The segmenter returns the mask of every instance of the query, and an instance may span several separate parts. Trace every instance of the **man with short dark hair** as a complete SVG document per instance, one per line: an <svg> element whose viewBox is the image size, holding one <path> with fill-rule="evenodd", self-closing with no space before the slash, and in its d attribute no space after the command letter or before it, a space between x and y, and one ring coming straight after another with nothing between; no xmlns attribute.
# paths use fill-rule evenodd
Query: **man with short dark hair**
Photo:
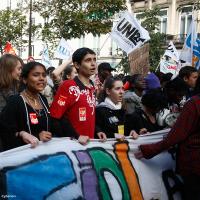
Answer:
<svg viewBox="0 0 200 200"><path fill-rule="evenodd" d="M98 67L98 76L101 83L102 83L102 85L106 78L109 78L107 77L112 76L111 72L116 70L110 66L112 65L108 64L110 63L104 62L102 63L100 63Z"/></svg>
<svg viewBox="0 0 200 200"><path fill-rule="evenodd" d="M53 118L53 122L54 128L53 132L58 136L69 136L77 138L81 144L86 144L89 139L94 137L95 119L95 97L94 93L95 89L91 80L90 81L90 77L95 74L96 68L96 56L95 52L88 48L80 48L75 51L72 56L73 63L79 75L72 80L64 81L58 89L53 102L50 108L51 117Z"/></svg>
<svg viewBox="0 0 200 200"><path fill-rule="evenodd" d="M180 69L179 74L178 76L182 79L183 79L185 83L186 83L188 87L188 91L186 95L187 100L189 97L193 96L193 91L196 85L197 77L198 79L198 74L197 69L191 66L184 66L184 67Z"/></svg>
<svg viewBox="0 0 200 200"><path fill-rule="evenodd" d="M108 64L110 63L104 62L102 63L101 62L98 66L98 77L95 85L96 87L96 94L97 100L98 102L101 97L104 83L104 82L108 77L112 76L112 73L111 72L116 70L110 66L112 65Z"/></svg>

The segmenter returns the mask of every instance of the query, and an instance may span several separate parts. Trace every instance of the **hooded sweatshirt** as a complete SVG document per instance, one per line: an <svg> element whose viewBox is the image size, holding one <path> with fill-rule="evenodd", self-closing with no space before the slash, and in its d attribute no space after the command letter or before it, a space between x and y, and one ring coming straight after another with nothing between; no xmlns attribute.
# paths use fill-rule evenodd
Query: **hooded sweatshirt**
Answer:
<svg viewBox="0 0 200 200"><path fill-rule="evenodd" d="M124 125L124 118L125 112L123 108L122 110L121 104L115 104L108 98L106 98L104 102L100 103L96 108L96 122L95 133L102 132L103 132L106 134L107 138L114 138L114 134L117 133L118 133L118 126L120 125Z"/></svg>

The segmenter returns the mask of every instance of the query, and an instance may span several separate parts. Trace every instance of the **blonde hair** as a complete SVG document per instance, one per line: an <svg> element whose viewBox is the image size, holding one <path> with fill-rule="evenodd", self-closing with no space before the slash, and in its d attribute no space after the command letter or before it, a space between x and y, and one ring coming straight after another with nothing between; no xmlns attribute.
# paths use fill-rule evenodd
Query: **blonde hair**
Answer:
<svg viewBox="0 0 200 200"><path fill-rule="evenodd" d="M18 61L23 65L23 63L22 59L14 55L10 54L6 54L1 57L0 58L0 88L3 89L8 89L12 87L15 82L15 81L12 76L12 73L16 66Z"/></svg>

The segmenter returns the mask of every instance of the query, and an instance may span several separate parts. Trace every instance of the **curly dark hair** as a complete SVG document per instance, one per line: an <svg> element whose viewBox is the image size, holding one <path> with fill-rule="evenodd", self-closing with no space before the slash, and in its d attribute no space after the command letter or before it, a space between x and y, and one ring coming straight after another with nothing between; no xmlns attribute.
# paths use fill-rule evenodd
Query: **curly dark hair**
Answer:
<svg viewBox="0 0 200 200"><path fill-rule="evenodd" d="M148 92L143 95L141 101L143 105L156 111L158 111L162 110L167 107L168 104L167 99L164 93L161 89L157 88L158 89L152 89L148 90Z"/></svg>

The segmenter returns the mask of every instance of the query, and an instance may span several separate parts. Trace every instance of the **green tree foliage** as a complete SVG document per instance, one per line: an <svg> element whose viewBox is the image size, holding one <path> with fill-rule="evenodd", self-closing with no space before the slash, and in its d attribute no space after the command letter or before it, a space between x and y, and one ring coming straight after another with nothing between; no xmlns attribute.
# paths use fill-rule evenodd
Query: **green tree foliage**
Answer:
<svg viewBox="0 0 200 200"><path fill-rule="evenodd" d="M1 52L2 54L2 49L6 42L6 41L10 41L15 48L26 46L28 43L28 33L29 35L28 19L25 13L29 12L29 4L24 2L24 6L23 10L24 12L23 14L22 9L16 9L12 10L8 9L4 10L0 10L0 46ZM41 26L41 24L36 25L32 23L32 35L36 38L39 34L40 33L39 29Z"/></svg>
<svg viewBox="0 0 200 200"><path fill-rule="evenodd" d="M6 42L7 41L11 41L12 44L17 47L18 46L20 46L23 41L20 39L26 32L27 25L26 16L22 14L20 10L18 9L14 10L0 10L0 35L1 45L4 46Z"/></svg>
<svg viewBox="0 0 200 200"><path fill-rule="evenodd" d="M130 73L130 64L128 58L128 56L124 54L125 55L123 55L121 60L116 67L116 68L119 73L123 72L124 75L126 75Z"/></svg>
<svg viewBox="0 0 200 200"><path fill-rule="evenodd" d="M160 59L164 52L164 49L162 48L164 39L165 39L165 34L158 32L160 23L159 17L161 14L160 8L158 7L154 7L153 9L149 10L144 10L144 11L140 16L140 17L142 20L142 26L146 29L147 29L150 35L151 40L150 41L150 65L152 70L155 70L159 63Z"/></svg>
<svg viewBox="0 0 200 200"><path fill-rule="evenodd" d="M39 0L35 0L34 10L40 13L40 14L44 19L45 23L42 29L42 37L43 41L50 43L54 43L58 41L62 37L66 39L75 38L79 38L83 35L88 33L92 33L94 35L98 35L102 33L108 33L111 29L112 25L112 21L114 14L119 12L121 10L125 9L125 0L72 0L45 0L41 1Z"/></svg>

